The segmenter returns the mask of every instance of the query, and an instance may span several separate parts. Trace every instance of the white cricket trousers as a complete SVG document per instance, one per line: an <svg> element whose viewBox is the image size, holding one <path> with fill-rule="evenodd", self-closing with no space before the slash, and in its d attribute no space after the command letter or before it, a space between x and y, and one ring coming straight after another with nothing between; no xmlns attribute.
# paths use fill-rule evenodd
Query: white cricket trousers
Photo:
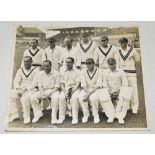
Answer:
<svg viewBox="0 0 155 155"><path fill-rule="evenodd" d="M133 88L131 87L121 87L120 90L119 96L117 102L115 114L115 117L119 119L120 117L120 119L124 119L126 117L127 111L128 110L132 95L133 91Z"/></svg>
<svg viewBox="0 0 155 155"><path fill-rule="evenodd" d="M8 118L12 116L10 115L15 115L19 116L18 107L18 103L19 105L21 101L21 103L23 112L23 117L25 118L29 116L30 116L30 102L29 98L32 93L31 91L28 91L22 94L22 96L19 95L20 92L17 90L13 89L12 91L11 89L10 101L9 99L8 110Z"/></svg>
<svg viewBox="0 0 155 155"><path fill-rule="evenodd" d="M42 100L41 95L41 94L38 90L38 92L36 92L32 95L30 96L30 100L34 115L34 117L37 117L42 114L42 109L41 98ZM56 112L57 112L58 107L59 91L54 92L52 95L50 95L51 91L52 90L45 90L45 93L47 97L51 96L51 103L52 113L51 115L52 119L56 119L57 115L56 117L57 114Z"/></svg>
<svg viewBox="0 0 155 155"><path fill-rule="evenodd" d="M22 96L20 100L21 100L22 107L23 111L23 117L24 119L28 117L30 117L30 113L31 107L30 97L33 93L33 91L29 91L25 92Z"/></svg>
<svg viewBox="0 0 155 155"><path fill-rule="evenodd" d="M135 111L138 111L139 104L138 91L137 82L137 78L136 73L126 73L128 80L128 86L133 88L133 92L131 100L131 109Z"/></svg>
<svg viewBox="0 0 155 155"><path fill-rule="evenodd" d="M82 109L83 115L84 117L88 117L90 115L89 111L88 102L84 102L83 99L86 94L87 93L83 90L81 90L78 96L79 103ZM89 100L93 98L91 97L90 97Z"/></svg>
<svg viewBox="0 0 155 155"><path fill-rule="evenodd" d="M7 117L8 121L9 119L12 115L16 115L19 116L18 109L18 105L20 101L20 96L18 94L20 93L16 90L15 89L11 90L11 92L8 105L7 111L7 115L8 119Z"/></svg>
<svg viewBox="0 0 155 155"><path fill-rule="evenodd" d="M100 89L99 88L96 92L97 97L102 108L108 118L114 118L115 114L115 110L113 104L111 100L110 95L108 91L108 89L104 88Z"/></svg>
<svg viewBox="0 0 155 155"><path fill-rule="evenodd" d="M72 117L74 120L78 120L78 116L79 106L78 96L80 92L79 88L78 90L75 91L72 95L70 101L72 112ZM66 109L67 106L65 94L62 90L59 96L59 119L65 119L66 111Z"/></svg>
<svg viewBox="0 0 155 155"><path fill-rule="evenodd" d="M119 119L120 117L120 119L124 119L126 116L129 104L130 100L128 100L124 98L121 96L119 96L119 100L115 101L117 102L117 104L115 112L115 117Z"/></svg>

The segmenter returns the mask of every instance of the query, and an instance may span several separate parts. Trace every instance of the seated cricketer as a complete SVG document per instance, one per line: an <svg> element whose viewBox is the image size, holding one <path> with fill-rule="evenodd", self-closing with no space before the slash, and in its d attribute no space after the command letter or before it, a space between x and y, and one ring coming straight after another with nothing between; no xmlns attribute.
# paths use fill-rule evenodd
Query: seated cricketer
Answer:
<svg viewBox="0 0 155 155"><path fill-rule="evenodd" d="M79 96L79 102L81 106L83 113L82 123L86 123L88 120L89 115L90 115L89 111L88 102L89 102L92 108L92 113L94 117L94 123L99 123L98 106L99 103L98 100L96 92L97 89L101 88L101 84L102 85L99 79L100 76L101 78L101 73L99 69L95 67L95 64L93 58L88 58L87 60L86 58L86 63L87 69L82 70L81 75L81 87L83 88L80 93Z"/></svg>
<svg viewBox="0 0 155 155"><path fill-rule="evenodd" d="M114 58L110 58L107 60L108 66L109 64L109 69L105 72L104 77L104 82L103 87L107 87L110 95L113 102L116 101L116 105L115 116L118 120L119 125L120 124L124 124L124 119L127 113L127 112L132 95L132 88L130 87L128 87L128 81L125 72L122 70L117 68L116 65L116 60Z"/></svg>
<svg viewBox="0 0 155 155"><path fill-rule="evenodd" d="M51 123L53 124L57 123L57 113L56 113L58 109L58 105L59 91L59 86L60 78L59 73L51 68L51 61L49 60L45 60L43 63L43 70L40 74L38 81L38 91L34 93L30 96L30 100L32 107L34 115L34 117L32 121L34 123L38 121L43 115L42 110L42 104L41 100L43 100L49 97L51 97L51 106L52 110L51 119Z"/></svg>
<svg viewBox="0 0 155 155"><path fill-rule="evenodd" d="M32 57L28 56L25 56L23 59L24 67L23 67L19 69L18 70L15 77L14 82L13 84L14 88L11 92L10 100L8 106L8 122L12 122L16 119L19 118L18 107L19 101L21 101L23 112L24 122L22 123L26 124L30 122L30 101L26 99L31 93L30 89L31 89L32 82L34 77L38 72L38 68L32 66Z"/></svg>
<svg viewBox="0 0 155 155"><path fill-rule="evenodd" d="M80 90L79 85L80 87L80 71L76 69L73 67L74 63L74 59L71 57L67 57L65 61L66 65L66 70L61 72L60 74L61 76L60 84L61 86L61 90L62 90L59 96L59 117L58 124L62 124L65 119L66 110L68 109L71 110L72 120L72 124L77 124L78 122L78 112L79 106L78 97Z"/></svg>

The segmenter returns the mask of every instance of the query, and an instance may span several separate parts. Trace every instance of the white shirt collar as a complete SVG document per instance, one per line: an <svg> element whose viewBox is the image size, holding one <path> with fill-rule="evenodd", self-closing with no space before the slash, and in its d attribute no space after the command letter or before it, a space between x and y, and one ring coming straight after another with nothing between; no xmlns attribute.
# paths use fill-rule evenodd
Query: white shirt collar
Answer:
<svg viewBox="0 0 155 155"><path fill-rule="evenodd" d="M73 68L70 70L66 69L65 72L66 72L69 71L67 72L74 71L74 68Z"/></svg>
<svg viewBox="0 0 155 155"><path fill-rule="evenodd" d="M44 70L43 69L43 74L47 76L50 76L52 73L52 68L49 74L46 74Z"/></svg>
<svg viewBox="0 0 155 155"><path fill-rule="evenodd" d="M40 49L38 45L37 48L33 49L31 48L33 47L28 48L32 51L38 51L36 50Z"/></svg>
<svg viewBox="0 0 155 155"><path fill-rule="evenodd" d="M36 67L32 66L31 67L31 68L27 70L25 67L23 67L24 71L28 71L26 72L30 71Z"/></svg>
<svg viewBox="0 0 155 155"><path fill-rule="evenodd" d="M116 67L115 71L111 71L109 68L108 74L110 72L118 72L120 70L118 69L120 68Z"/></svg>

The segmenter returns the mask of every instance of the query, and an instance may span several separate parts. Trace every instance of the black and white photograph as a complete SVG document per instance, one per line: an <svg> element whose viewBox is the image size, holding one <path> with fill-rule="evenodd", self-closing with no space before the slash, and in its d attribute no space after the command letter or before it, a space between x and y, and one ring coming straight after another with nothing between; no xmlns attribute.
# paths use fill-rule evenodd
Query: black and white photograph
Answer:
<svg viewBox="0 0 155 155"><path fill-rule="evenodd" d="M14 45L12 51L12 62L10 68L10 88L8 98L5 126L5 131L82 131L127 130L148 130L147 109L147 103L145 99L143 74L144 76L141 51L141 35L138 26L120 26L90 26L86 25L80 26L76 25L72 26L60 25L56 26L51 23L47 26L37 25L19 25L15 26L15 32Z"/></svg>

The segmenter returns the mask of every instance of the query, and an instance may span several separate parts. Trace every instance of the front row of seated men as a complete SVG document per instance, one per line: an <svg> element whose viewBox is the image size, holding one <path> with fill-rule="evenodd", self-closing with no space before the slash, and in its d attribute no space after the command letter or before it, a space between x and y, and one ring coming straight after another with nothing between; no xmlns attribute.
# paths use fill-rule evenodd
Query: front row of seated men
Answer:
<svg viewBox="0 0 155 155"><path fill-rule="evenodd" d="M128 86L128 82L126 77L125 72L117 68L116 62L114 58L109 58L107 62L109 66L109 69L102 71L96 67L93 58L89 58L85 61L87 68L81 71L74 68L74 59L69 56L66 60L66 69L60 73L52 69L51 62L52 61L46 60L43 63L43 70L39 70L39 68L32 66L32 58L29 56L24 56L24 67L19 69L16 74L14 81L14 88L11 92L10 101L8 105L8 122L11 122L18 118L19 118L18 107L18 101L21 100L24 122L22 123L27 124L31 122L30 111L33 110L34 116L31 123L36 123L43 115L43 101L50 98L51 110L52 108L51 117L51 124L60 124L64 122L66 114L66 112L69 112L72 119L72 124L78 124L78 118L79 108L81 108L83 113L82 124L87 122L91 112L94 119L94 123L100 123L99 112L99 106L101 106L103 111L107 117L107 123L112 123L116 117L119 124L124 124L124 119L127 113L129 107L129 103L132 95L132 89Z"/></svg>

